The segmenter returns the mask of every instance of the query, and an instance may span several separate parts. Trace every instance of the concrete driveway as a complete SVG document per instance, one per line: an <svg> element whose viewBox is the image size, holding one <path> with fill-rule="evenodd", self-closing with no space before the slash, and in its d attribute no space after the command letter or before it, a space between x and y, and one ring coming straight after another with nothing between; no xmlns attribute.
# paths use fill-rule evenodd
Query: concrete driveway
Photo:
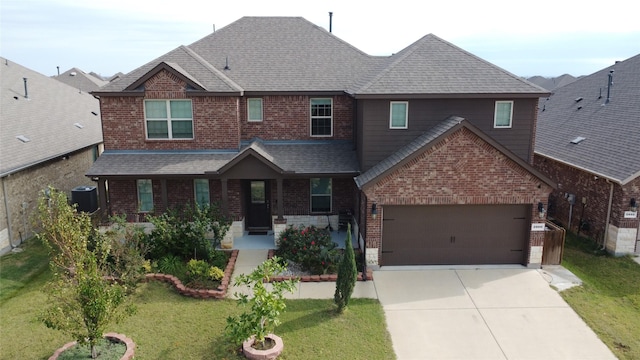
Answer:
<svg viewBox="0 0 640 360"><path fill-rule="evenodd" d="M384 309L395 352L399 360L418 359L536 359L589 360L617 359L613 354L549 284L538 270L521 268L397 270L383 270L374 272L375 291Z"/></svg>

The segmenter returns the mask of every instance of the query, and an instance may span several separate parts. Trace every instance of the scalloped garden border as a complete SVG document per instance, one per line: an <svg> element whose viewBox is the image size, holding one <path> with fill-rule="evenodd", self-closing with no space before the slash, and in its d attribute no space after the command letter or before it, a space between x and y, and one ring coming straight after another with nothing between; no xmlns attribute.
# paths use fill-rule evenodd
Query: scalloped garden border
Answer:
<svg viewBox="0 0 640 360"><path fill-rule="evenodd" d="M122 334L110 332L102 336L111 340L116 340L126 345L126 350L124 354L119 360L129 360L134 358L135 344L132 339L129 338ZM54 353L48 360L57 360L60 355L65 351L74 346L78 343L75 341L64 344L61 348L57 349Z"/></svg>
<svg viewBox="0 0 640 360"><path fill-rule="evenodd" d="M271 278L271 281L281 281L298 278L302 282L333 282L337 281L337 274L326 274L322 275L314 275L292 276L275 276ZM366 281L373 280L373 271L367 267L367 274ZM268 259L272 258L275 253L275 249L269 249L268 255ZM362 272L358 272L357 281L364 281Z"/></svg>
<svg viewBox="0 0 640 360"><path fill-rule="evenodd" d="M224 276L221 281L217 289L195 289L187 287L176 277L172 275L159 273L151 273L145 275L145 281L155 280L169 283L174 286L179 293L185 296L204 299L221 299L225 298L238 255L239 250L232 250L231 254L224 272Z"/></svg>

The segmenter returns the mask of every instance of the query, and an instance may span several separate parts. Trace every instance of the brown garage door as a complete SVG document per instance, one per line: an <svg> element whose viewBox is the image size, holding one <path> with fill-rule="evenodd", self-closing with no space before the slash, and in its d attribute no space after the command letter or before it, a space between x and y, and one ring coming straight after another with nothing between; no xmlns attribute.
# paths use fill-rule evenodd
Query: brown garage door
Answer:
<svg viewBox="0 0 640 360"><path fill-rule="evenodd" d="M530 206L524 205L450 205L445 206L383 206L382 265L474 264L524 264L530 222L529 218Z"/></svg>

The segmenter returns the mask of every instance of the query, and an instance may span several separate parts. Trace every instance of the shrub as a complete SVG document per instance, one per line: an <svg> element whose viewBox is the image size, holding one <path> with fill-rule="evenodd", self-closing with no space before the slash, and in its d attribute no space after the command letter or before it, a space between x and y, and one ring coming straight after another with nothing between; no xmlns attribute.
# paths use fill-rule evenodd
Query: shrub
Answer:
<svg viewBox="0 0 640 360"><path fill-rule="evenodd" d="M303 270L307 271L313 274L318 274L335 273L340 257L340 253L327 230L318 228L314 226L305 227L301 226L297 227L289 226L279 235L278 242L278 247L275 253L282 258L296 263L301 266Z"/></svg>
<svg viewBox="0 0 640 360"><path fill-rule="evenodd" d="M345 240L345 249L343 257L340 263L334 296L334 301L338 307L338 313L342 313L348 305L357 280L357 271L355 258L351 238L351 234L350 223L347 228L347 236Z"/></svg>
<svg viewBox="0 0 640 360"><path fill-rule="evenodd" d="M224 272L219 268L215 266L210 266L206 261L200 260L191 259L187 264L187 275L188 281L196 281L200 282L213 281L219 281L223 278Z"/></svg>
<svg viewBox="0 0 640 360"><path fill-rule="evenodd" d="M214 257L215 250L230 227L231 223L222 213L217 206L194 206L189 205L178 208L170 209L157 216L148 216L147 218L155 227L147 237L147 241L150 248L149 256L153 259L159 259L167 255L175 255L186 261L193 258L209 261ZM213 239L205 238L208 233L213 233Z"/></svg>
<svg viewBox="0 0 640 360"><path fill-rule="evenodd" d="M183 279L186 272L186 267L184 262L181 258L174 255L168 255L158 260L157 265L158 272L165 274L170 274L176 276Z"/></svg>

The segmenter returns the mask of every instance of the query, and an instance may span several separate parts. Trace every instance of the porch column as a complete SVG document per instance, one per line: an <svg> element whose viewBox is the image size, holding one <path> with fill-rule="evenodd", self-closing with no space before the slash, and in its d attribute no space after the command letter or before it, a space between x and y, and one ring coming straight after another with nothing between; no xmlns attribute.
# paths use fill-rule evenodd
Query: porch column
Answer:
<svg viewBox="0 0 640 360"><path fill-rule="evenodd" d="M228 214L229 209L228 204L228 179L226 178L221 178L221 189L222 195L221 193L222 199L222 209L224 214Z"/></svg>
<svg viewBox="0 0 640 360"><path fill-rule="evenodd" d="M168 208L168 204L167 185L167 180L165 179L161 179L161 191L162 201L164 208L165 212Z"/></svg>
<svg viewBox="0 0 640 360"><path fill-rule="evenodd" d="M277 220L282 220L284 219L283 215L283 179L281 178L277 178Z"/></svg>
<svg viewBox="0 0 640 360"><path fill-rule="evenodd" d="M106 179L102 178L98 178L98 188L99 206L101 210L102 215L104 219L107 219L109 215L109 209L107 209L107 202L106 183Z"/></svg>

